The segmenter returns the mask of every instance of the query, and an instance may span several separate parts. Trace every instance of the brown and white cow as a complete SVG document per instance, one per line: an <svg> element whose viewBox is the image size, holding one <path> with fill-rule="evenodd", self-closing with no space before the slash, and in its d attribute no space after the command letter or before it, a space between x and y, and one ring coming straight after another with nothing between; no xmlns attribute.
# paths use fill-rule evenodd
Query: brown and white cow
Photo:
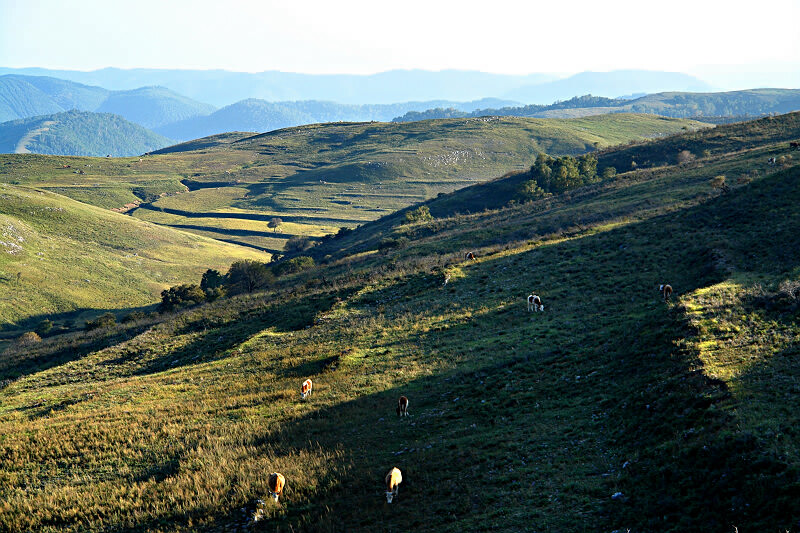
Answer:
<svg viewBox="0 0 800 533"><path fill-rule="evenodd" d="M388 503L391 504L393 500L398 494L399 485L402 481L402 476L401 471L397 467L393 467L386 476L385 479L386 492L385 493Z"/></svg>
<svg viewBox="0 0 800 533"><path fill-rule="evenodd" d="M268 480L268 484L269 496L273 498L277 502L284 488L285 484L285 477L280 473L276 472L269 475Z"/></svg>
<svg viewBox="0 0 800 533"><path fill-rule="evenodd" d="M302 383L301 390L301 398L304 399L311 393L313 386L312 380L311 379L307 379Z"/></svg>
<svg viewBox="0 0 800 533"><path fill-rule="evenodd" d="M465 260L468 260L477 261L476 257L474 252L470 251L465 254Z"/></svg>
<svg viewBox="0 0 800 533"><path fill-rule="evenodd" d="M398 405L396 409L397 414L402 417L404 416L408 416L408 409L409 401L406 396L401 396L398 401Z"/></svg>
<svg viewBox="0 0 800 533"><path fill-rule="evenodd" d="M662 294L663 298L665 302L669 300L672 294L673 290L670 284L663 284L659 286L659 290Z"/></svg>
<svg viewBox="0 0 800 533"><path fill-rule="evenodd" d="M539 296L532 294L527 297L528 307L528 311L543 311L544 307Z"/></svg>

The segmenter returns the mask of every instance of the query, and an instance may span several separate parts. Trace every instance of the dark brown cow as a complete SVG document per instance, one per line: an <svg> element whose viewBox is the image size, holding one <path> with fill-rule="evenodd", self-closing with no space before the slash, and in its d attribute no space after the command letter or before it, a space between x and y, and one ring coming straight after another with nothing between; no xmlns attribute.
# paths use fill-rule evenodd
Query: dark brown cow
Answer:
<svg viewBox="0 0 800 533"><path fill-rule="evenodd" d="M673 291L673 288L668 284L664 284L660 285L659 290L662 294L664 301L669 301Z"/></svg>
<svg viewBox="0 0 800 533"><path fill-rule="evenodd" d="M398 405L396 409L397 414L402 417L404 416L408 416L408 409L409 401L406 396L401 396L398 401Z"/></svg>

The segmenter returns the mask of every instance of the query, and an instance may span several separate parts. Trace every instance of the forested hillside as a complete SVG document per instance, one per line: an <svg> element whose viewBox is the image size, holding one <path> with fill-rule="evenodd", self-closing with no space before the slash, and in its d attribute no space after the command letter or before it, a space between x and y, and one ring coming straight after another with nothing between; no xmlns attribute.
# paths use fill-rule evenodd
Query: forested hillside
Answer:
<svg viewBox="0 0 800 533"><path fill-rule="evenodd" d="M62 155L106 156L123 157L147 152L172 144L171 140L152 132L117 115L106 113L96 113L77 111L69 111L50 115L46 115L0 123L0 153L30 153Z"/></svg>

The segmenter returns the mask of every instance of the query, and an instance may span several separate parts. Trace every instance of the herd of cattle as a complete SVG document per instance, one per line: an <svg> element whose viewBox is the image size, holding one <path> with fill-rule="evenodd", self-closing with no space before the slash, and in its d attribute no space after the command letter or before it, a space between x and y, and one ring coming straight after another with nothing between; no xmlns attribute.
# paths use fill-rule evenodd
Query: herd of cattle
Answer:
<svg viewBox="0 0 800 533"><path fill-rule="evenodd" d="M391 504L398 494L399 485L402 481L402 474L399 468L393 467L386 475L384 480L385 486L385 495L388 503ZM285 486L285 478L281 473L275 472L268 477L268 484L269 496L277 502ZM545 308L539 295L532 294L527 297L528 312L543 312ZM396 410L398 416L403 417L408 416L409 399L405 396L400 396ZM301 399L307 399L313 388L313 383L311 379L307 379L301 385L300 395ZM664 301L669 301L674 289L668 284L661 284L658 289ZM478 261L474 252L466 252L465 260ZM450 279L448 274L445 279L445 286Z"/></svg>

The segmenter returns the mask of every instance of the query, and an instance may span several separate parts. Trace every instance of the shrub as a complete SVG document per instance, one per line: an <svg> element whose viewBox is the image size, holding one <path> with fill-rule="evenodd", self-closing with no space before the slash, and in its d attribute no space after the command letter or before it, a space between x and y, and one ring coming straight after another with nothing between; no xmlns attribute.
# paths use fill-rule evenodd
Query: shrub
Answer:
<svg viewBox="0 0 800 533"><path fill-rule="evenodd" d="M611 166L605 168L602 173L602 179L606 180L607 179L611 179L615 177L617 173L615 167Z"/></svg>
<svg viewBox="0 0 800 533"><path fill-rule="evenodd" d="M161 292L162 301L159 307L160 312L171 311L175 309L199 304L205 301L205 293L198 285L190 284L182 284L184 285L175 286Z"/></svg>
<svg viewBox="0 0 800 533"><path fill-rule="evenodd" d="M35 332L26 332L17 339L16 344L21 347L30 346L38 343L42 340L40 336Z"/></svg>
<svg viewBox="0 0 800 533"><path fill-rule="evenodd" d="M312 243L307 237L301 236L293 236L285 243L284 250L288 253L299 253L304 251L312 247Z"/></svg>
<svg viewBox="0 0 800 533"><path fill-rule="evenodd" d="M134 322L145 319L147 315L143 312L139 311L133 311L122 318L121 323L129 323Z"/></svg>
<svg viewBox="0 0 800 533"><path fill-rule="evenodd" d="M406 212L403 223L406 224L418 222L425 222L433 220L433 218L428 207L424 205L420 206L416 209Z"/></svg>
<svg viewBox="0 0 800 533"><path fill-rule="evenodd" d="M51 331L53 327L53 322L48 319L45 319L39 323L35 329L35 333L42 337L47 335Z"/></svg>
<svg viewBox="0 0 800 533"><path fill-rule="evenodd" d="M551 193L548 193L541 188L535 180L528 180L522 184L520 190L520 194L524 199L533 200L540 199L551 195Z"/></svg>
<svg viewBox="0 0 800 533"><path fill-rule="evenodd" d="M299 256L289 260L276 263L272 268L272 272L277 276L281 276L298 272L314 267L315 265L313 258L306 256Z"/></svg>
<svg viewBox="0 0 800 533"><path fill-rule="evenodd" d="M678 153L677 160L679 164L686 164L692 162L696 157L688 150L683 150Z"/></svg>
<svg viewBox="0 0 800 533"><path fill-rule="evenodd" d="M407 237L400 237L395 239L391 238L387 238L382 240L379 244L378 249L384 251L391 249L397 249L406 247L410 241Z"/></svg>
<svg viewBox="0 0 800 533"><path fill-rule="evenodd" d="M108 312L92 320L87 321L85 325L85 330L89 331L97 329L103 329L112 327L116 325L116 319L113 313Z"/></svg>

